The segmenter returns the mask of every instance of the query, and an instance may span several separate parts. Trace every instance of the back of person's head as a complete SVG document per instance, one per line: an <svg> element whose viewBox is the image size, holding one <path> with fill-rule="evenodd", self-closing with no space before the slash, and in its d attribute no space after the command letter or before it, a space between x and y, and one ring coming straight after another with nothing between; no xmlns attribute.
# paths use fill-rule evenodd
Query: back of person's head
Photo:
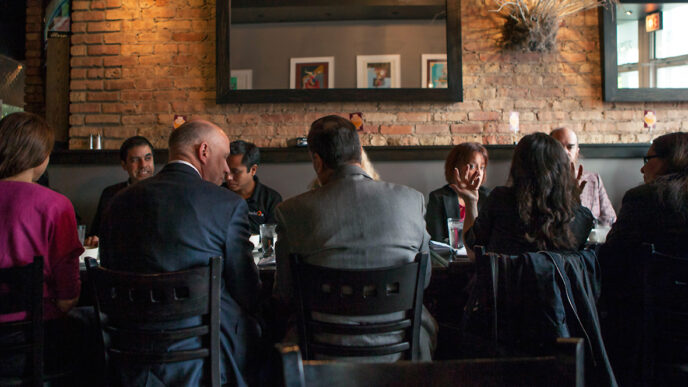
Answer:
<svg viewBox="0 0 688 387"><path fill-rule="evenodd" d="M31 168L41 165L50 154L54 143L54 133L52 129L43 118L35 114L26 112L11 113L0 121L0 179L11 177Z"/></svg>
<svg viewBox="0 0 688 387"><path fill-rule="evenodd" d="M254 165L260 165L260 153L259 149L255 144L241 140L237 140L230 143L230 155L243 155L241 162L248 170Z"/></svg>
<svg viewBox="0 0 688 387"><path fill-rule="evenodd" d="M149 140L142 136L134 136L129 138L124 141L120 148L120 152L119 153L121 161L126 162L129 150L136 147L141 146L148 146L152 152L154 150L153 145L149 141Z"/></svg>
<svg viewBox="0 0 688 387"><path fill-rule="evenodd" d="M361 163L361 147L359 138L354 125L351 121L336 115L332 115L320 118L312 123L308 136L308 147L310 152L314 154L318 154L323 161L325 166L331 169L336 169L346 164L355 163Z"/></svg>
<svg viewBox="0 0 688 387"><path fill-rule="evenodd" d="M479 153L484 159L485 167L488 163L488 152L484 146L475 142L465 142L455 146L450 152L445 161L444 170L445 179L449 184L453 183L454 177L454 168L468 164L474 153Z"/></svg>
<svg viewBox="0 0 688 387"><path fill-rule="evenodd" d="M516 193L519 216L526 226L526 239L537 246L541 250L570 250L575 248L575 239L568 226L575 216L575 210L580 202L580 190L573 175L569 158L560 143L545 133L535 133L523 137L514 150L509 179Z"/></svg>
<svg viewBox="0 0 688 387"><path fill-rule="evenodd" d="M653 141L652 145L656 154L661 157L665 164L665 173L669 174L672 173L688 172L688 133L675 132L663 135L657 138Z"/></svg>
<svg viewBox="0 0 688 387"><path fill-rule="evenodd" d="M173 131L168 141L170 156L182 154L188 154L189 152L193 152L193 147L208 139L207 138L216 130L209 122L202 120L192 120L183 124Z"/></svg>
<svg viewBox="0 0 688 387"><path fill-rule="evenodd" d="M655 139L652 144L654 150L656 155L660 156L665 166L664 174L656 179L653 184L657 185L659 193L659 197L662 204L669 207L676 216L681 216L684 220L688 220L688 133L675 132L663 135Z"/></svg>

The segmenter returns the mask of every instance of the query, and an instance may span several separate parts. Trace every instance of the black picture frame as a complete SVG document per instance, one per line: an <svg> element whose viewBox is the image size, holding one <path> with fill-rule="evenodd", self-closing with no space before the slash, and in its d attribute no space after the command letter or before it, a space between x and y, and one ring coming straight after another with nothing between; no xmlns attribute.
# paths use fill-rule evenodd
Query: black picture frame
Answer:
<svg viewBox="0 0 688 387"><path fill-rule="evenodd" d="M613 9L614 3L606 8L600 8L599 15L601 60L602 70L603 100L609 102L665 102L688 101L688 88L677 88L673 89L665 88L646 88L624 89L618 88L617 48L617 32ZM621 0L620 3L633 3L637 4L648 3L685 3L688 1L665 0L661 1L651 2L632 0Z"/></svg>
<svg viewBox="0 0 688 387"><path fill-rule="evenodd" d="M314 90L281 89L277 90L260 89L246 90L232 90L230 84L230 61L231 49L230 44L231 22L231 0L217 0L216 5L216 104L237 103L309 102L379 102L388 101L411 102L459 102L463 101L462 76L460 12L460 0L346 0L349 7L368 7L372 9L381 7L402 7L417 4L422 5L444 2L446 9L446 29L447 67L454 70L448 72L448 87L440 89L408 88L382 89L367 89L341 88ZM341 0L293 0L285 1L263 0L251 0L251 6L268 8L287 3L294 6L323 6L340 4Z"/></svg>

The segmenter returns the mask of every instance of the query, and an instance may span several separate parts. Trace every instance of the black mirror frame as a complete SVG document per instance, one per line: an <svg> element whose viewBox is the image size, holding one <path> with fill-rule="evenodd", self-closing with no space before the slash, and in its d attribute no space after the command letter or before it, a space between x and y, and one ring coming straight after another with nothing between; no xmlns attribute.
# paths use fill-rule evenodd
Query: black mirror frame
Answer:
<svg viewBox="0 0 688 387"><path fill-rule="evenodd" d="M265 89L243 90L231 90L230 83L230 42L231 22L231 0L217 0L216 7L216 104L237 103L307 102L337 102L348 101L352 102L367 101L381 102L386 101L417 102L459 102L463 101L462 76L460 12L460 0L446 0L447 17L446 21L447 67L456 71L448 71L448 88L440 89L412 88L378 89L373 90L367 89L341 88L317 90L299 90L289 89L271 90ZM358 0L357 3L365 4L366 0ZM400 4L408 4L410 1L399 1Z"/></svg>
<svg viewBox="0 0 688 387"><path fill-rule="evenodd" d="M599 20L601 43L600 47L601 51L601 58L603 66L602 70L603 100L609 102L663 102L688 101L688 88L678 88L674 89L662 88L650 88L622 89L618 89L617 50L616 44L617 38L616 25L614 21L614 15L611 7L615 7L614 3L608 9L604 8L600 8L599 15ZM663 0L656 3L685 3L685 0L680 1L674 0ZM621 3L648 3L647 1L629 0L631 1L620 0Z"/></svg>

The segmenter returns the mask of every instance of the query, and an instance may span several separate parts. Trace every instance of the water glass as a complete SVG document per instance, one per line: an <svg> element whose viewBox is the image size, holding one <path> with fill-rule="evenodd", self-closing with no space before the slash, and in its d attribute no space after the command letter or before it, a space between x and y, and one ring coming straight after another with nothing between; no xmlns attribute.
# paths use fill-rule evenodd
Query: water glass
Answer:
<svg viewBox="0 0 688 387"><path fill-rule="evenodd" d="M84 244L86 233L86 225L79 225L77 226L78 236L79 240L82 245Z"/></svg>
<svg viewBox="0 0 688 387"><path fill-rule="evenodd" d="M458 218L448 218L447 223L449 239L449 245L454 249L459 249L463 247L462 235L463 231L463 220Z"/></svg>
<svg viewBox="0 0 688 387"><path fill-rule="evenodd" d="M276 224L260 224L260 239L261 247L263 254L263 258L271 258L275 256L275 252L274 248L277 238L276 228Z"/></svg>

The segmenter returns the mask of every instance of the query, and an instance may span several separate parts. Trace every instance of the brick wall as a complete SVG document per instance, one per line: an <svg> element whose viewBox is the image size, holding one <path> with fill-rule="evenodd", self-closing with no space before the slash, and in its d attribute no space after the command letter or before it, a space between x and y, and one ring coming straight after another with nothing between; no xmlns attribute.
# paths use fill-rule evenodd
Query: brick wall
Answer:
<svg viewBox="0 0 688 387"><path fill-rule="evenodd" d="M286 139L305 134L311 120L326 114L360 111L364 113L365 131L362 135L363 143L371 145L433 145L457 143L469 140L487 143L511 143L516 139L508 132L510 111L520 111L521 135L565 125L576 130L582 143L647 142L651 136L642 126L643 110L657 110L658 122L655 134L688 129L688 103L602 103L601 98L601 81L597 14L595 10L567 18L559 33L557 52L544 54L504 52L496 46L501 21L486 11L481 0L464 0L462 7L464 103L316 103L215 105L215 3L211 0L74 0L71 49L70 144L71 149L85 148L89 134L102 133L105 148L118 148L123 138L137 134L150 138L157 147L165 147L175 114L206 118L226 129L231 138L242 138L264 146L286 146ZM31 32L27 27L27 51ZM35 15L30 11L27 21Z"/></svg>
<svg viewBox="0 0 688 387"><path fill-rule="evenodd" d="M25 104L24 109L41 115L45 114L44 74L42 65L43 61L42 28L42 20L44 16L44 10L42 6L42 0L27 0L26 25L26 34L25 47L26 51L25 72L26 76L25 85Z"/></svg>

